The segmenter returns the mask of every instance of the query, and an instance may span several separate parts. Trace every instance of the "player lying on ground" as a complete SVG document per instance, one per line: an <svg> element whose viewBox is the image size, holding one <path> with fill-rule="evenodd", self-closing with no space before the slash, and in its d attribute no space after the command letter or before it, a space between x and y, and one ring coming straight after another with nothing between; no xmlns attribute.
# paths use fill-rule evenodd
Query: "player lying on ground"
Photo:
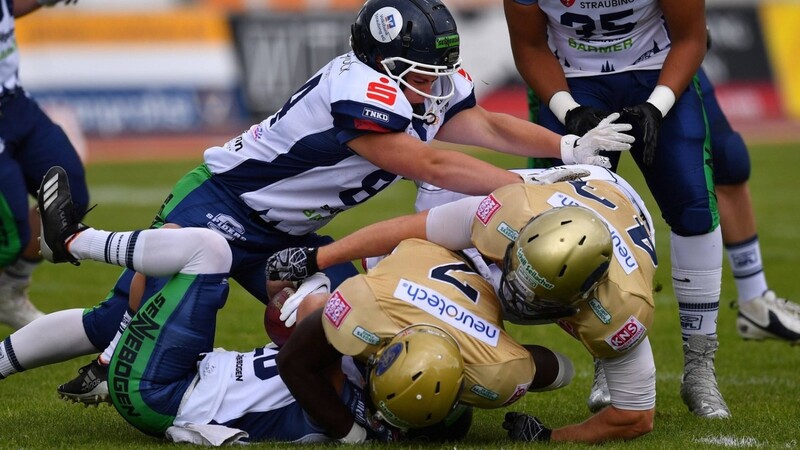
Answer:
<svg viewBox="0 0 800 450"><path fill-rule="evenodd" d="M213 351L217 311L224 306L228 292L227 274L231 263L231 253L225 238L211 230L195 228L143 230L128 232L109 232L90 228L74 220L73 207L65 172L57 166L46 175L50 183L43 185L42 197L47 208L42 211L42 256L51 261L65 258L88 259L129 267L149 276L168 277L169 281L154 295L144 300L117 344L109 368L109 387L111 400L118 412L141 432L175 441L212 445L241 441L275 440L297 442L321 442L335 440L306 415L287 389L276 367L277 348L269 345L247 352ZM353 361L340 359L323 368L322 375L336 388L336 394L365 430L364 438L386 441L400 438L398 431L372 419L364 390L363 375ZM430 428L416 431L411 437L425 436L434 440L463 437L471 414L463 408L459 412L458 426L442 427L438 420L427 424ZM373 375L367 383L372 390L409 389L401 380ZM434 369L439 365L433 352L429 360L416 354L416 359ZM105 246L116 236L122 239L123 245L114 248Z"/></svg>

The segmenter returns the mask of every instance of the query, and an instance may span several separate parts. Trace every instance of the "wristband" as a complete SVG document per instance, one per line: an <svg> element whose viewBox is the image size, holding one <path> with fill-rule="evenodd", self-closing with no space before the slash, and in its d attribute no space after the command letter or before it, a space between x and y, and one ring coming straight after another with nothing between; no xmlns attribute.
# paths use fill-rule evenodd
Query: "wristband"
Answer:
<svg viewBox="0 0 800 450"><path fill-rule="evenodd" d="M673 91L668 87L664 85L657 85L652 92L647 101L649 103L656 107L662 113L662 118L665 117L676 101L676 97Z"/></svg>
<svg viewBox="0 0 800 450"><path fill-rule="evenodd" d="M570 110L580 106L573 98L568 91L557 91L550 99L548 106L562 124L565 124L566 116L567 112Z"/></svg>
<svg viewBox="0 0 800 450"><path fill-rule="evenodd" d="M574 150L577 145L578 140L580 136L569 134L562 136L561 141L560 148L561 158L562 162L566 165L575 164L578 162L575 157Z"/></svg>
<svg viewBox="0 0 800 450"><path fill-rule="evenodd" d="M361 426L356 422L354 421L351 429L348 434L343 437L338 439L338 442L348 444L358 444L366 442L367 433L366 429Z"/></svg>

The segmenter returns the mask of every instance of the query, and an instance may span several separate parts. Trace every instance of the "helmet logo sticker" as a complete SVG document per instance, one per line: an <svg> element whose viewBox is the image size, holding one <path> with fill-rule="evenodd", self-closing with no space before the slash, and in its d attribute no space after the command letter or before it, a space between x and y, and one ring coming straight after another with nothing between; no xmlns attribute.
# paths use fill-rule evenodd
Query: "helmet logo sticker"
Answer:
<svg viewBox="0 0 800 450"><path fill-rule="evenodd" d="M435 47L438 49L454 47L458 47L460 42L459 35L457 34L453 34L447 36L437 37L435 43Z"/></svg>
<svg viewBox="0 0 800 450"><path fill-rule="evenodd" d="M384 350L376 363L375 372L375 376L381 376L386 372L399 357L403 350L403 343L399 342L394 344L393 344Z"/></svg>
<svg viewBox="0 0 800 450"><path fill-rule="evenodd" d="M521 246L515 251L520 264L520 265L516 273L529 284L533 286L541 286L546 289L551 290L555 288L555 285L539 274L528 261Z"/></svg>
<svg viewBox="0 0 800 450"><path fill-rule="evenodd" d="M386 43L390 42L399 35L402 26L403 20L402 16L398 10L392 7L385 7L378 10L372 17L370 24L370 31L374 39L382 43Z"/></svg>

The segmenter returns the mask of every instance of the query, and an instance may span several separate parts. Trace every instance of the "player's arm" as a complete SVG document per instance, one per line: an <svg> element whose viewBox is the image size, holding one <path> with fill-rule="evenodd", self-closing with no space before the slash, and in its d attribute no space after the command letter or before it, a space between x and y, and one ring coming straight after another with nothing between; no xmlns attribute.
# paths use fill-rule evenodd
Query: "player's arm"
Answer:
<svg viewBox="0 0 800 450"><path fill-rule="evenodd" d="M422 181L453 191L471 195L486 195L496 189L505 185L523 181L520 176L460 152L434 148L402 132L370 133L351 140L347 145L354 151L375 165L387 171L413 180Z"/></svg>
<svg viewBox="0 0 800 450"><path fill-rule="evenodd" d="M512 439L520 441L564 441L598 443L613 440L630 440L652 432L655 413L655 366L649 339L645 338L638 346L619 357L603 360L603 366L606 374L612 404L592 416L583 422L552 429L547 428L544 423L534 416L519 412L507 413L503 425Z"/></svg>
<svg viewBox="0 0 800 450"><path fill-rule="evenodd" d="M655 413L655 365L649 339L645 338L639 345L619 357L602 360L611 397L611 404L580 424L570 425L553 430L552 439L557 440L588 442L600 442L610 440L625 440L637 438L652 431Z"/></svg>
<svg viewBox="0 0 800 450"><path fill-rule="evenodd" d="M504 0L505 15L509 31L511 47L516 67L526 84L532 88L540 99L549 104L554 94L559 91L570 92L567 83L561 64L550 49L547 42L547 16L537 5L529 1L517 0ZM561 108L551 108L563 124L566 111L578 106L573 99L571 104L564 106L564 111L557 111Z"/></svg>
<svg viewBox="0 0 800 450"><path fill-rule="evenodd" d="M43 5L36 0L17 0L13 1L14 15L15 18L19 18L24 16L38 9Z"/></svg>
<svg viewBox="0 0 800 450"><path fill-rule="evenodd" d="M561 158L561 136L543 127L507 114L491 112L477 105L461 111L450 119L439 131L436 136L437 140L453 143L478 146L506 153L523 156L553 158Z"/></svg>
<svg viewBox="0 0 800 450"><path fill-rule="evenodd" d="M331 437L342 439L358 426L353 415L339 397L337 390L326 369L340 360L342 355L328 343L322 324L322 309L320 308L298 323L297 327L279 353L276 361L281 377L294 397L306 413L325 429Z"/></svg>
<svg viewBox="0 0 800 450"><path fill-rule="evenodd" d="M707 35L704 0L661 0L660 5L670 31L671 46L664 63L657 84L671 89L675 96L679 96L686 88L700 67L706 52Z"/></svg>
<svg viewBox="0 0 800 450"><path fill-rule="evenodd" d="M276 253L268 258L266 266L267 276L272 280L302 280L314 273L340 263L376 256L388 255L402 240L413 238L425 239L453 250L465 249L473 246L471 242L471 222L482 197L468 197L415 214L402 216L371 224L327 245L317 248L287 248Z"/></svg>
<svg viewBox="0 0 800 450"><path fill-rule="evenodd" d="M64 4L73 4L77 3L77 0L16 0L13 2L14 14L14 18L20 18L35 11L43 6L53 6L60 2L64 1Z"/></svg>
<svg viewBox="0 0 800 450"><path fill-rule="evenodd" d="M655 409L640 411L618 409L612 405L602 410L585 421L579 424L566 426L553 430L550 440L557 441L565 441L598 443L613 440L628 440L636 438L652 431Z"/></svg>

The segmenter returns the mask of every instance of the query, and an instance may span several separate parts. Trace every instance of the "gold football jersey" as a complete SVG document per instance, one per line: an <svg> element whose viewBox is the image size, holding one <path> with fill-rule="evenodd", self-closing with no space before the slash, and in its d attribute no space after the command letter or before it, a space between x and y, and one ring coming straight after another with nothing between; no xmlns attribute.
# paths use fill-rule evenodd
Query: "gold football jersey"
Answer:
<svg viewBox="0 0 800 450"><path fill-rule="evenodd" d="M654 306L652 291L652 281L657 265L654 242L645 219L638 209L615 183L604 180L562 182L546 185L513 184L496 190L480 203L472 225L472 242L482 255L501 264L508 245L515 240L520 229L533 217L543 211L560 206L579 205L591 209L603 219L611 232L613 245L613 256L608 275L589 298L578 303L579 312L575 315L558 320L559 325L579 340L594 357L613 358L636 346L647 335L647 331L652 325Z"/></svg>
<svg viewBox="0 0 800 450"><path fill-rule="evenodd" d="M328 341L340 352L365 362L396 334L408 326L425 323L438 326L452 335L458 343L465 363L465 384L459 402L481 408L498 408L512 403L524 395L535 374L534 362L528 351L509 336L503 328L499 303L492 286L457 254L427 241L411 239L402 242L393 253L366 274L348 279L332 294L325 307L322 321Z"/></svg>

